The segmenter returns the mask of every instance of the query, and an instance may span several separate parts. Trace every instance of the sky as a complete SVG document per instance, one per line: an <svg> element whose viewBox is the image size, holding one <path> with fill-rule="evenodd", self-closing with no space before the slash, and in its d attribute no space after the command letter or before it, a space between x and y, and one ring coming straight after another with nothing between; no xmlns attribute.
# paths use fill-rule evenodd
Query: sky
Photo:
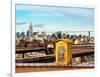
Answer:
<svg viewBox="0 0 100 77"><path fill-rule="evenodd" d="M28 5L22 5L16 4L16 32L25 32L29 29L28 28L31 21L33 28L33 32L39 31L40 32L44 31L49 32L64 31L94 31L94 8L87 8L71 7L60 7L48 6L44 6Z"/></svg>

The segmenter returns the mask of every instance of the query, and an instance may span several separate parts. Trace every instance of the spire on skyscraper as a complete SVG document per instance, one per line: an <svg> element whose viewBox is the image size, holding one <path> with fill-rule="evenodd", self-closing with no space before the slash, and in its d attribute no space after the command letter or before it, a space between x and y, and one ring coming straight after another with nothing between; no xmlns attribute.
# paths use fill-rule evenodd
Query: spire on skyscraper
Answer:
<svg viewBox="0 0 100 77"><path fill-rule="evenodd" d="M28 30L30 35L32 35L33 31L33 29L31 21L30 20L29 30Z"/></svg>
<svg viewBox="0 0 100 77"><path fill-rule="evenodd" d="M32 26L31 20L30 22L30 26Z"/></svg>

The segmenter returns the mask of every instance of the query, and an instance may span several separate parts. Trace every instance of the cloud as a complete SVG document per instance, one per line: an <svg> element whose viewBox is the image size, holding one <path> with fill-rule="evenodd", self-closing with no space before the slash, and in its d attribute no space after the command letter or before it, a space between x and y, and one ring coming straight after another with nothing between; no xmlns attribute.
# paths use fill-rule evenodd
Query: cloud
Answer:
<svg viewBox="0 0 100 77"><path fill-rule="evenodd" d="M44 27L45 24L35 24L37 25L33 25L33 27Z"/></svg>
<svg viewBox="0 0 100 77"><path fill-rule="evenodd" d="M68 14L72 14L78 16L89 17L93 16L94 12L94 9L92 8L83 8L75 7L77 8L71 7L65 7L67 8L63 7L65 8L59 7L55 7L41 6L27 5L16 5L16 9L19 10L23 10L30 11L34 14L32 15L36 14L43 15L49 15L47 16L51 15L62 16L66 16Z"/></svg>
<svg viewBox="0 0 100 77"><path fill-rule="evenodd" d="M86 9L88 8L67 8L65 11L65 13L69 13L77 16L89 17L93 17L94 15L94 9L92 8Z"/></svg>
<svg viewBox="0 0 100 77"><path fill-rule="evenodd" d="M25 22L17 22L16 25L24 25L28 23Z"/></svg>
<svg viewBox="0 0 100 77"><path fill-rule="evenodd" d="M82 25L78 26L72 25L68 25L54 24L47 24L49 25L44 25L46 26L42 28L40 27L34 28L35 31L41 31L52 32L63 31L67 32L65 31L93 31L93 27L92 27L89 25Z"/></svg>
<svg viewBox="0 0 100 77"><path fill-rule="evenodd" d="M19 11L18 16L20 17L16 20L19 21L19 20L23 21L27 21L25 22L17 22L16 25L26 25L26 26L20 26L20 27L18 26L18 30L23 29L24 32L28 27L26 27L30 25L29 24L27 25L26 24L28 23L28 20L32 20L33 22L33 24L42 23L46 23L45 28L44 25L33 25L33 30L38 31L45 31L43 30L50 31L58 31L63 30L61 31L76 30L90 30L92 29L93 31L93 27L92 26L88 24L89 25L84 25L87 23L91 23L90 24L94 21L90 20L93 19L94 15L94 9L88 8L90 9L86 8L78 8L68 7L64 8L56 7L40 6L24 5L17 5L16 8L17 11ZM85 26L80 26L78 25L81 24ZM90 18L89 20L87 19ZM84 21L85 23L83 23ZM78 22L79 24L77 24ZM51 22L52 21L54 22ZM25 30L24 28L25 27Z"/></svg>

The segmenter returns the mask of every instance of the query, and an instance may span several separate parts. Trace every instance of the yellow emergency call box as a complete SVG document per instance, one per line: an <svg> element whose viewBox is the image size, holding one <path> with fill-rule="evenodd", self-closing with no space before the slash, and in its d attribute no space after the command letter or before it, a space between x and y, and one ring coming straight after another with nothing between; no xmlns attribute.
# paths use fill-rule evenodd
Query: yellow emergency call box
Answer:
<svg viewBox="0 0 100 77"><path fill-rule="evenodd" d="M56 64L61 65L67 65L72 64L72 41L69 39L60 39L56 41L56 48L55 49L56 53L55 51L56 55Z"/></svg>

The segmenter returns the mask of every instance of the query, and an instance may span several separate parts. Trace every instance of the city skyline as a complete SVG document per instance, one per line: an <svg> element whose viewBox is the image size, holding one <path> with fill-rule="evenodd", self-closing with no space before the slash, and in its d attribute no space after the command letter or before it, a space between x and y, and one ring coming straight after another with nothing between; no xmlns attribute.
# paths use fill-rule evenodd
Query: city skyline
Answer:
<svg viewBox="0 0 100 77"><path fill-rule="evenodd" d="M26 32L28 29L28 25L29 27L30 21L31 21L33 29L33 33L34 31L37 32L35 31L43 32L41 31L49 32L64 31L94 31L94 9L92 8L83 8L67 7L54 7L44 6L40 6L24 5L18 5L17 3L16 8L16 32Z"/></svg>

